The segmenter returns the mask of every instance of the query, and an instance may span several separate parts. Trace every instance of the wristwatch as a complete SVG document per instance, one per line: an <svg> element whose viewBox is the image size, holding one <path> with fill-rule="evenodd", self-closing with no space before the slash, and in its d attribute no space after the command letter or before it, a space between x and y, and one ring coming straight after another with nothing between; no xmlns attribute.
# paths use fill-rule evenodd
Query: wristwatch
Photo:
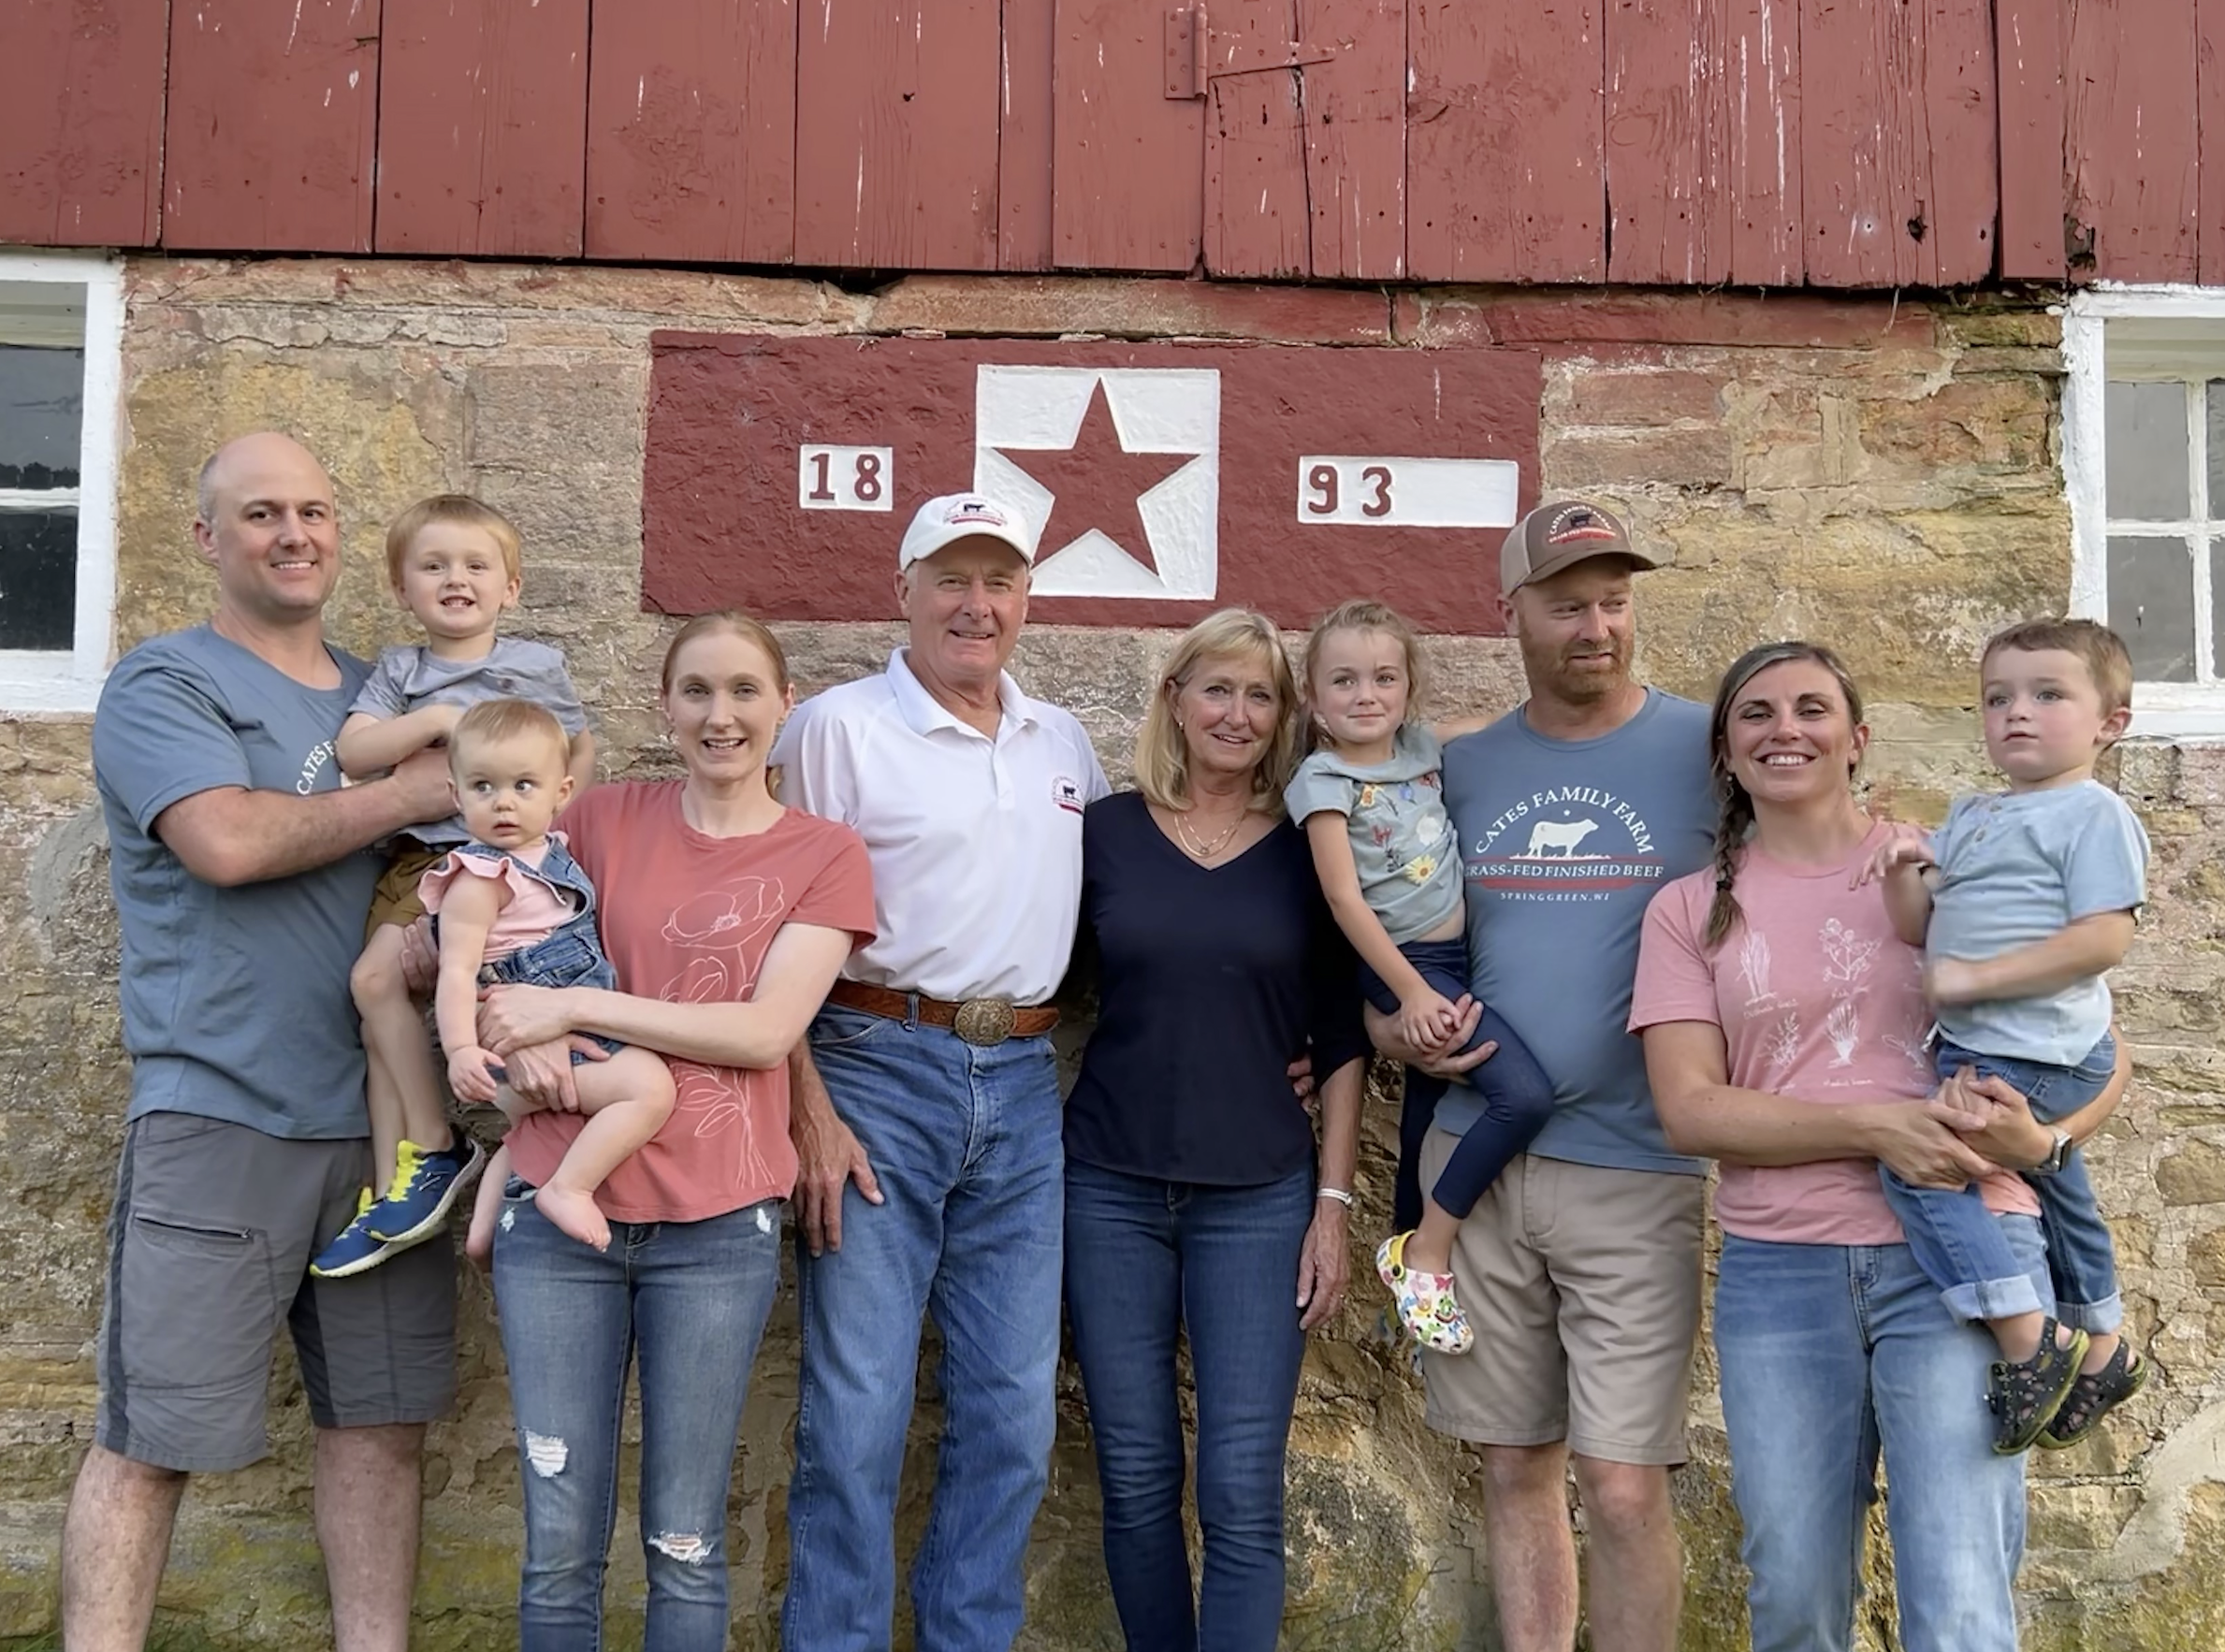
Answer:
<svg viewBox="0 0 2225 1652"><path fill-rule="evenodd" d="M2027 1173L2033 1176L2049 1177L2058 1174L2064 1169L2075 1144L2072 1137L2068 1131L2058 1128L2052 1131L2052 1145L2049 1153Z"/></svg>

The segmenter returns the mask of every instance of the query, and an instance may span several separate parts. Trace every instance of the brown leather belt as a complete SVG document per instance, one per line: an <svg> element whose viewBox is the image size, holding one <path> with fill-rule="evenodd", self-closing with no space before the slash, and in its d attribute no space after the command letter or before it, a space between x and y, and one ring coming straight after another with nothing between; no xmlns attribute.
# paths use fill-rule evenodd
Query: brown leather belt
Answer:
<svg viewBox="0 0 2225 1652"><path fill-rule="evenodd" d="M963 1040L980 1047L993 1047L1011 1038L1045 1036L1058 1024L1059 1011L1048 1007L1020 1007L1002 998L981 998L952 1002L839 978L828 993L828 1002L886 1018L948 1028Z"/></svg>

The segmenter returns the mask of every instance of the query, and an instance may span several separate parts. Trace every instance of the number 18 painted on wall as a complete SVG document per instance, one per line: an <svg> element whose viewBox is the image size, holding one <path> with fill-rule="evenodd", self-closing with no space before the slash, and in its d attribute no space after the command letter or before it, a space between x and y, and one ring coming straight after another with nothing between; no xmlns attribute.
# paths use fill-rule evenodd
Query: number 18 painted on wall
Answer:
<svg viewBox="0 0 2225 1652"><path fill-rule="evenodd" d="M806 510L887 512L893 510L894 485L892 448L806 444L799 447L799 505Z"/></svg>

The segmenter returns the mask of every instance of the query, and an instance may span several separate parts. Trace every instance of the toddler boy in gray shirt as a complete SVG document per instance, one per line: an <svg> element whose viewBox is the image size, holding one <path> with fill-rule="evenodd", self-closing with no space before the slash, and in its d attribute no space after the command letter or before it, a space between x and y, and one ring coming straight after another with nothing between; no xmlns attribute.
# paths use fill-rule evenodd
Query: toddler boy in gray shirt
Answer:
<svg viewBox="0 0 2225 1652"><path fill-rule="evenodd" d="M2148 840L2129 805L2092 778L2095 760L2129 725L2131 665L2121 638L2092 620L2040 620L2015 626L1988 641L1982 660L1985 744L2008 790L1957 798L1936 835L1900 828L1870 862L1902 939L1926 949L1926 983L1937 1013L1935 1061L1939 1077L1997 1075L2026 1094L2038 1120L2057 1126L2050 1159L2026 1174L2042 1206L2060 1326L2042 1311L2037 1293L1971 1186L1957 1193L1916 1188L1882 1169L1885 1191L1918 1261L1959 1318L1985 1321L2002 1347L1989 1384L1997 1453L2071 1446L2145 1383L2149 1365L2124 1342L2112 1243L2073 1137L2058 1123L2101 1094L2117 1065L2105 971L2123 959L2144 895Z"/></svg>
<svg viewBox="0 0 2225 1652"><path fill-rule="evenodd" d="M497 620L517 599L521 582L519 534L502 514L468 495L440 495L420 501L397 516L386 534L387 571L398 601L425 628L426 642L385 649L357 695L337 740L337 761L351 780L384 772L419 749L444 743L466 710L494 699L517 699L538 704L556 717L569 740L569 770L577 790L592 783L593 738L561 654L545 644L498 635ZM379 1187L365 1190L357 1216L311 1265L317 1277L350 1277L440 1233L457 1199L485 1167L482 1149L449 1126L421 1008L410 998L401 967L403 935L425 911L416 891L421 877L453 849L473 841L459 816L414 827L389 846L389 862L372 898L366 944L350 978L369 1066L366 1090Z"/></svg>

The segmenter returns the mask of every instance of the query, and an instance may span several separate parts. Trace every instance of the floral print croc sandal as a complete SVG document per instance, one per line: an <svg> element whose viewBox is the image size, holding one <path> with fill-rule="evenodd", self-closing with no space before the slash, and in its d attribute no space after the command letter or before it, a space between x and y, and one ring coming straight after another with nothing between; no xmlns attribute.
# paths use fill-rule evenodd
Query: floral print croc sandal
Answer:
<svg viewBox="0 0 2225 1652"><path fill-rule="evenodd" d="M1470 1351L1475 1335L1456 1297L1453 1275L1412 1269L1403 1262L1404 1244L1413 1236L1410 1231L1394 1235L1381 1244L1376 1254L1377 1273L1394 1295L1400 1320L1422 1346L1442 1354L1458 1355Z"/></svg>

